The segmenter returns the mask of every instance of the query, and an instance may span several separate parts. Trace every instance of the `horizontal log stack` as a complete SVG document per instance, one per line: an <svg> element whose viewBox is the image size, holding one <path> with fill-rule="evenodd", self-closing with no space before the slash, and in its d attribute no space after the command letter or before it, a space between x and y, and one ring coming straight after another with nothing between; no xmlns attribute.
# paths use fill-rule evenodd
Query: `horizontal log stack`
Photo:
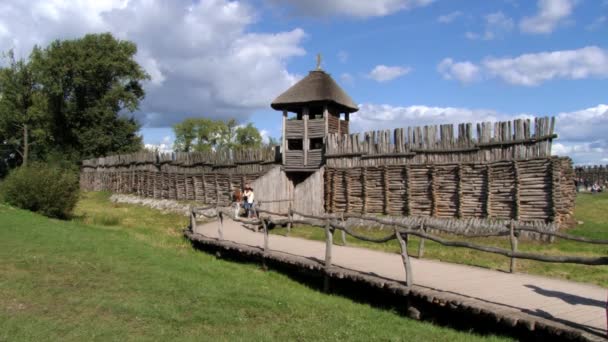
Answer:
<svg viewBox="0 0 608 342"><path fill-rule="evenodd" d="M342 168L325 168L325 208L328 213L383 214L385 215L468 219L473 218L481 218L527 222L539 221L560 223L569 220L573 214L575 192L570 158L550 157L516 161L501 161L481 164L475 163L435 164L419 165L415 164Z"/></svg>

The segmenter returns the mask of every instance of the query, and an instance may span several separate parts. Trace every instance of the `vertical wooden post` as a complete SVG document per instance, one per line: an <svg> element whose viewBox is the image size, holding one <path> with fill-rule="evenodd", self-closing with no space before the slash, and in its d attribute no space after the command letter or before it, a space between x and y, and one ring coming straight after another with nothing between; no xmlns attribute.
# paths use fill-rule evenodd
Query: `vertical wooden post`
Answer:
<svg viewBox="0 0 608 342"><path fill-rule="evenodd" d="M489 218L492 216L491 208L492 204L491 197L491 188L492 184L491 173L491 166L487 164L486 169L486 187L487 185L486 194L486 217Z"/></svg>
<svg viewBox="0 0 608 342"><path fill-rule="evenodd" d="M282 138L281 147L282 151L281 152L282 160L282 164L285 165L286 157L287 146L286 133L286 129L288 112L285 110L283 111L282 128Z"/></svg>
<svg viewBox="0 0 608 342"><path fill-rule="evenodd" d="M463 166L460 162L457 167L458 168L457 175L458 179L457 190L457 217L462 219L463 215L462 205L463 203L463 169L462 171Z"/></svg>
<svg viewBox="0 0 608 342"><path fill-rule="evenodd" d="M288 219L289 221L287 227L287 231L286 236L289 236L290 233L292 228L293 222L292 204L290 200L289 204L288 213Z"/></svg>
<svg viewBox="0 0 608 342"><path fill-rule="evenodd" d="M325 227L326 241L325 260L325 264L324 271L325 269L324 282L324 291L329 293L330 283L329 276L328 272L332 262L332 256L333 234L333 230L331 229L329 219L326 219Z"/></svg>
<svg viewBox="0 0 608 342"><path fill-rule="evenodd" d="M346 233L344 229L343 230L342 228L341 233L342 244L345 246L347 245L346 238ZM341 221L344 228L345 226L345 224L344 215L345 214L341 213Z"/></svg>
<svg viewBox="0 0 608 342"><path fill-rule="evenodd" d="M407 246L408 238L407 233L404 238L399 230L395 227L395 234L399 242L401 249L401 255L405 270L406 276L406 287L410 288L413 284L413 276L412 272L411 263L407 250Z"/></svg>
<svg viewBox="0 0 608 342"><path fill-rule="evenodd" d="M515 191L514 198L514 204L513 213L514 219L519 221L520 217L520 192L519 167L517 161L513 161L514 183L514 193Z"/></svg>
<svg viewBox="0 0 608 342"><path fill-rule="evenodd" d="M423 257L424 253L424 250L425 238L421 237L420 239L418 253L418 257L419 259ZM420 229L424 234L426 231L426 227L425 229L424 223L421 223Z"/></svg>
<svg viewBox="0 0 608 342"><path fill-rule="evenodd" d="M262 224L263 224L264 234L264 252L267 252L269 248L269 241L268 230L268 226L265 218L261 218Z"/></svg>
<svg viewBox="0 0 608 342"><path fill-rule="evenodd" d="M218 236L220 240L223 240L223 214L219 211L218 210L217 206L216 208L216 212L218 216L219 220L218 232Z"/></svg>
<svg viewBox="0 0 608 342"><path fill-rule="evenodd" d="M517 252L518 244L518 237L519 233L517 232L516 234L514 227L514 222L515 221L511 220L510 225L510 237L511 249L512 253L513 253ZM510 273L514 273L516 269L516 258L512 256L511 255L510 264Z"/></svg>
<svg viewBox="0 0 608 342"><path fill-rule="evenodd" d="M327 104L325 104L323 109L324 125L324 141L325 145L327 143L326 139L329 132L328 122L329 120L329 116L330 114L328 110Z"/></svg>
<svg viewBox="0 0 608 342"><path fill-rule="evenodd" d="M367 168L363 167L361 171L362 181L362 214L365 215L367 211L367 184Z"/></svg>
<svg viewBox="0 0 608 342"><path fill-rule="evenodd" d="M303 124L304 128L303 141L303 166L307 166L308 160L308 150L309 146L308 135L308 124L309 112L309 108L305 107L304 109L303 107Z"/></svg>
<svg viewBox="0 0 608 342"><path fill-rule="evenodd" d="M389 215L389 180L388 171L385 165L382 168L382 173L383 193L384 206L383 210L385 215Z"/></svg>
<svg viewBox="0 0 608 342"><path fill-rule="evenodd" d="M195 212L194 208L191 207L190 224L190 228L193 233L196 233L197 226L196 225L196 219Z"/></svg>

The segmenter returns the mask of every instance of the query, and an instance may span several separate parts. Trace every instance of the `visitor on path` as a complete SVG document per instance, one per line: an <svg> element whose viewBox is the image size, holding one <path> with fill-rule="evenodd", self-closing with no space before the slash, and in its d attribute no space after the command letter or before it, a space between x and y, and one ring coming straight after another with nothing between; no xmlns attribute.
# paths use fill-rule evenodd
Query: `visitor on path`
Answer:
<svg viewBox="0 0 608 342"><path fill-rule="evenodd" d="M244 207L246 210L246 214L248 218L250 218L254 215L252 215L253 210L253 205L255 197L253 190L251 186L247 184L245 188L245 190L243 194L244 198Z"/></svg>
<svg viewBox="0 0 608 342"><path fill-rule="evenodd" d="M240 213L241 203L243 200L243 196L240 189L236 188L233 193L233 198L232 196L234 211L235 209L234 216L238 218Z"/></svg>

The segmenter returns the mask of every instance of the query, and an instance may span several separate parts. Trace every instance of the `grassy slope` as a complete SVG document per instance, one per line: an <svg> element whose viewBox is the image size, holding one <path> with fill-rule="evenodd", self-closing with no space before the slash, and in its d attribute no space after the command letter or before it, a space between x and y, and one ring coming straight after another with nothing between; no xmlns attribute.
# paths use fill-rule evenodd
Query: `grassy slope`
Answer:
<svg viewBox="0 0 608 342"><path fill-rule="evenodd" d="M596 195L586 194L580 194L577 198L575 218L585 223L568 231L568 233L591 238L608 240L608 192ZM608 266L590 266L567 264L553 264L524 260L517 260L517 271L527 273L556 277L578 281L593 283L601 286L608 287ZM509 258L493 254L464 249L445 247L433 242L426 241L424 258L481 266L495 269L508 270L509 264ZM555 243L546 243L520 240L519 250L558 255L604 256L608 255L608 245L594 245L558 239ZM395 240L383 244L367 243L347 236L347 244L394 252L400 251L398 244ZM301 237L318 240L325 240L324 230L310 227L299 227L291 231L291 236ZM508 238L478 238L466 240L480 244L496 246L510 249ZM361 233L371 236L386 236L390 231L358 229ZM412 238L410 254L416 256L419 242L418 238ZM286 235L286 228L276 228L272 233ZM341 243L340 233L336 232L334 242ZM462 240L461 236L453 239Z"/></svg>
<svg viewBox="0 0 608 342"><path fill-rule="evenodd" d="M31 213L0 205L0 341L7 340L189 340L391 340L457 341L500 340L494 337L481 337L407 319L390 312L372 308L340 297L324 295L275 272L263 272L258 267L219 260L210 255L193 250L180 236L180 229L185 225L186 219L171 214L165 215L153 210L135 206L110 204L105 194L86 194L78 208L79 218L71 222L51 220Z"/></svg>

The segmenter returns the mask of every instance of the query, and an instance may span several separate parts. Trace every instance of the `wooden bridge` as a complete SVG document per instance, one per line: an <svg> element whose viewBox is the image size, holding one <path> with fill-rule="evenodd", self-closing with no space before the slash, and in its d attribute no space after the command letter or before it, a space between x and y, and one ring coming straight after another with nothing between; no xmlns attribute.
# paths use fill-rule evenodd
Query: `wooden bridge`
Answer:
<svg viewBox="0 0 608 342"><path fill-rule="evenodd" d="M389 238L398 238L402 248L401 255L360 248L336 245L332 242L334 229L339 229L360 238L365 238L328 219L313 224L326 230L327 241L323 242L268 234L268 226L273 222L279 224L288 222L290 228L292 224L314 222L301 217L297 219L291 215L286 219L268 212L264 219L248 221L229 217L230 211L220 209L211 213L193 209L190 228L184 234L195 244L205 249L235 254L263 262L276 263L325 275L327 289L332 278L347 280L405 297L410 317L425 319L427 311L445 310L450 314L475 316L484 324L494 324L500 329L517 331L535 337L590 341L606 341L607 316L606 289L592 285L526 274L510 273L469 266L429 260L410 258L407 254L407 233L437 241L435 236L422 232L418 234L403 227L396 227L393 235L383 239L375 239L376 243ZM566 262L590 264L606 264L608 258L572 258L560 256ZM515 250L505 254L534 260L534 255L519 252ZM197 225L197 218L203 216L215 221ZM260 224L263 228L260 232L254 224ZM604 240L591 243L608 243ZM514 228L511 224L512 240Z"/></svg>

